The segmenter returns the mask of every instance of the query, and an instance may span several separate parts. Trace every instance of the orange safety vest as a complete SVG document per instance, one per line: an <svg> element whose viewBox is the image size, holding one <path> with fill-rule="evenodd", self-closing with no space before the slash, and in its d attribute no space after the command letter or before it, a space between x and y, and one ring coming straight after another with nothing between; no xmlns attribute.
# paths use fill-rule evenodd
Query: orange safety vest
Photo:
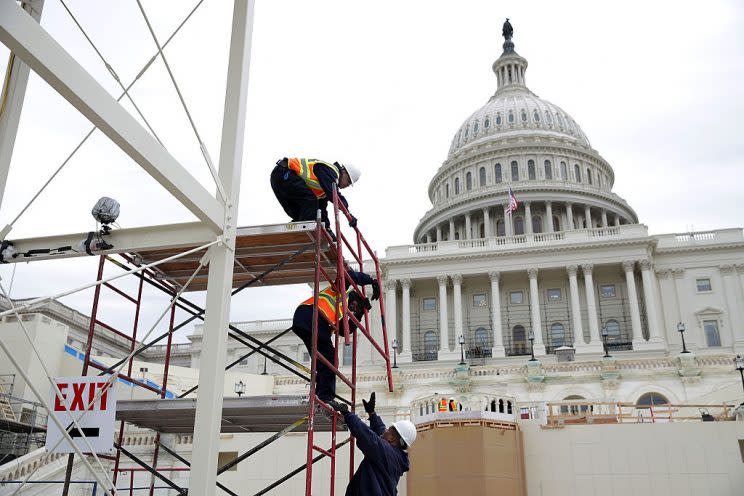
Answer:
<svg viewBox="0 0 744 496"><path fill-rule="evenodd" d="M439 406L439 410L440 412L444 412L448 411L448 403L446 399L441 399L440 402Z"/></svg>
<svg viewBox="0 0 744 496"><path fill-rule="evenodd" d="M322 164L330 168L335 173L337 180L340 176L340 171L338 167L332 164L317 159L291 158L288 161L288 168L293 171L304 180L309 188L318 199L326 198L326 193L322 188L314 172L314 168L315 164Z"/></svg>
<svg viewBox="0 0 744 496"><path fill-rule="evenodd" d="M331 325L336 325L338 317L336 311L338 293L329 286L319 292L318 310ZM314 297L311 297L300 304L302 305L313 305L314 301ZM342 310L341 315L343 315L343 301L338 302L339 309ZM347 299L349 294L354 288L348 288L347 293Z"/></svg>

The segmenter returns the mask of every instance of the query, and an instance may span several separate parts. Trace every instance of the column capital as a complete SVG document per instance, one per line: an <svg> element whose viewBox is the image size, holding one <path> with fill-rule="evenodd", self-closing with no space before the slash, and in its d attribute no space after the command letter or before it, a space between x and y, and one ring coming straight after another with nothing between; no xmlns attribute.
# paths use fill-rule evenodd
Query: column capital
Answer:
<svg viewBox="0 0 744 496"><path fill-rule="evenodd" d="M529 279L536 279L538 274L538 268L534 267L529 267L527 270L528 275Z"/></svg>
<svg viewBox="0 0 744 496"><path fill-rule="evenodd" d="M397 282L399 282L395 279L388 279L384 281L384 289L389 290L395 290L397 287Z"/></svg>
<svg viewBox="0 0 744 496"><path fill-rule="evenodd" d="M656 274L659 279L668 279L673 271L671 269L667 269L661 268L663 269L656 269Z"/></svg>
<svg viewBox="0 0 744 496"><path fill-rule="evenodd" d="M551 206L552 204L552 202L550 201L546 201L544 202L546 206Z"/></svg>
<svg viewBox="0 0 744 496"><path fill-rule="evenodd" d="M411 287L411 280L407 278L405 278L400 280L401 287L404 289L410 289Z"/></svg>
<svg viewBox="0 0 744 496"><path fill-rule="evenodd" d="M525 201L521 202L526 206L524 207L529 207L531 205L531 201Z"/></svg>
<svg viewBox="0 0 744 496"><path fill-rule="evenodd" d="M685 269L681 268L676 268L671 270L672 275L675 279L679 279L683 278L685 273Z"/></svg>
<svg viewBox="0 0 744 496"><path fill-rule="evenodd" d="M578 270L578 266L576 265L568 265L567 267L566 265L566 270L569 276L576 276Z"/></svg>
<svg viewBox="0 0 744 496"><path fill-rule="evenodd" d="M593 269L593 264L582 264L581 266L582 272L586 275L592 275Z"/></svg>
<svg viewBox="0 0 744 496"><path fill-rule="evenodd" d="M454 285L459 285L462 283L463 277L461 274L452 274L448 277L450 277Z"/></svg>
<svg viewBox="0 0 744 496"><path fill-rule="evenodd" d="M493 282L497 282L497 284L500 280L500 272L498 271L489 271L488 273L489 279Z"/></svg>
<svg viewBox="0 0 744 496"><path fill-rule="evenodd" d="M719 269L722 274L727 275L733 274L734 268L735 267L731 264L723 264L719 266Z"/></svg>
<svg viewBox="0 0 744 496"><path fill-rule="evenodd" d="M437 278L437 280L440 286L446 286L448 282L448 276L446 275L438 275Z"/></svg>
<svg viewBox="0 0 744 496"><path fill-rule="evenodd" d="M741 274L744 274L744 264L735 264L734 266L737 272Z"/></svg>
<svg viewBox="0 0 744 496"><path fill-rule="evenodd" d="M635 261L633 260L626 260L622 262L622 265L623 269L626 273L629 272L633 272L635 267Z"/></svg>
<svg viewBox="0 0 744 496"><path fill-rule="evenodd" d="M642 271L646 271L651 269L651 261L648 259L642 259L638 262Z"/></svg>

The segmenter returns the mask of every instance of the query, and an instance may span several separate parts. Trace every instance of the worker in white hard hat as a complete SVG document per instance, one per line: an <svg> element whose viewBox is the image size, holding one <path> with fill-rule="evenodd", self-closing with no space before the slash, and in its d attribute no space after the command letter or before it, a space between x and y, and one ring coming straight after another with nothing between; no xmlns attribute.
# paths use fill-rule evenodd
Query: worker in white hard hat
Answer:
<svg viewBox="0 0 744 496"><path fill-rule="evenodd" d="M345 496L391 496L397 494L397 488L400 477L409 470L409 461L407 451L416 441L416 428L410 420L403 420L396 422L386 429L384 422L375 412L376 399L374 391L368 401L362 400L363 406L369 417L369 427L358 416L348 410L346 404L334 401L329 403L342 414L351 434L356 440L357 446L365 456L349 483Z"/></svg>
<svg viewBox="0 0 744 496"><path fill-rule="evenodd" d="M315 221L317 209L321 210L322 221L330 232L330 224L327 212L328 201L332 201L332 193L334 185L340 190L353 185L359 180L361 173L358 168L350 164L331 163L316 159L304 158L284 158L279 160L271 175L271 185L276 197L289 217L294 221ZM338 191L339 200L348 208L348 202ZM352 227L356 227L356 218L352 216L350 223Z"/></svg>

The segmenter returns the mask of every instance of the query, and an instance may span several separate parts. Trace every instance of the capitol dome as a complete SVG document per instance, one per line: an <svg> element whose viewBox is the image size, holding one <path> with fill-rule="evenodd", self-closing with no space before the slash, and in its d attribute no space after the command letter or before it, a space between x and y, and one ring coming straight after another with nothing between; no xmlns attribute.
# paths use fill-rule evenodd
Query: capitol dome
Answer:
<svg viewBox="0 0 744 496"><path fill-rule="evenodd" d="M624 199L612 192L615 177L613 168L592 147L585 133L572 117L557 105L540 98L527 87L525 77L528 61L516 52L511 37L513 30L507 20L504 30L503 54L491 65L497 80L497 90L484 106L474 112L462 124L453 138L448 155L429 185L429 196L433 206L422 218L414 233L414 243L421 243L557 232L579 229L592 229L638 223L637 215ZM507 211L510 189L519 203L516 212Z"/></svg>

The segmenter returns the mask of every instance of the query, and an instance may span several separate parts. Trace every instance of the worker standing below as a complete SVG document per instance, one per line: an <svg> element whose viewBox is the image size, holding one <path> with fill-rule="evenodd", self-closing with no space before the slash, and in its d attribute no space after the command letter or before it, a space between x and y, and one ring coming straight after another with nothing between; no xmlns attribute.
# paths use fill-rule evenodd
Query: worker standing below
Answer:
<svg viewBox="0 0 744 496"><path fill-rule="evenodd" d="M318 325L317 352L333 364L335 355L335 351L332 341L332 335L335 330L337 319L340 327L343 313L336 318L337 300L339 296L333 287L329 286L319 292L318 311ZM309 354L312 354L313 305L315 297L311 297L299 305L294 312L292 330L304 343ZM334 372L318 359L316 365L316 394L322 401L329 402L335 397L335 391L336 381ZM365 296L360 294L350 286L347 292L347 302L348 310L359 320L362 316L365 309L370 310L372 305ZM377 300L380 295L379 283L365 272L346 271L355 283L360 286L371 285L373 290L372 299ZM350 333L356 331L356 326L350 319L348 323ZM338 308L342 310L343 302L338 301Z"/></svg>
<svg viewBox="0 0 744 496"><path fill-rule="evenodd" d="M317 209L321 209L321 218L329 233L333 236L327 211L328 202L332 200L332 193L334 185L340 190L353 185L359 180L361 173L359 169L350 164L329 163L317 159L297 158L284 158L279 160L271 175L271 185L277 199L292 221L315 221ZM348 202L338 191L339 200L348 208ZM356 218L352 216L350 223L351 227L356 227Z"/></svg>
<svg viewBox="0 0 744 496"><path fill-rule="evenodd" d="M416 428L410 420L403 420L393 423L388 429L375 411L376 398L374 391L368 401L362 400L364 408L369 416L369 427L354 413L350 413L346 404L335 402L331 404L341 413L351 434L356 439L357 447L364 453L364 458L350 481L345 496L393 496L397 494L397 486L402 475L409 470L409 460L406 450L412 446L416 439Z"/></svg>

